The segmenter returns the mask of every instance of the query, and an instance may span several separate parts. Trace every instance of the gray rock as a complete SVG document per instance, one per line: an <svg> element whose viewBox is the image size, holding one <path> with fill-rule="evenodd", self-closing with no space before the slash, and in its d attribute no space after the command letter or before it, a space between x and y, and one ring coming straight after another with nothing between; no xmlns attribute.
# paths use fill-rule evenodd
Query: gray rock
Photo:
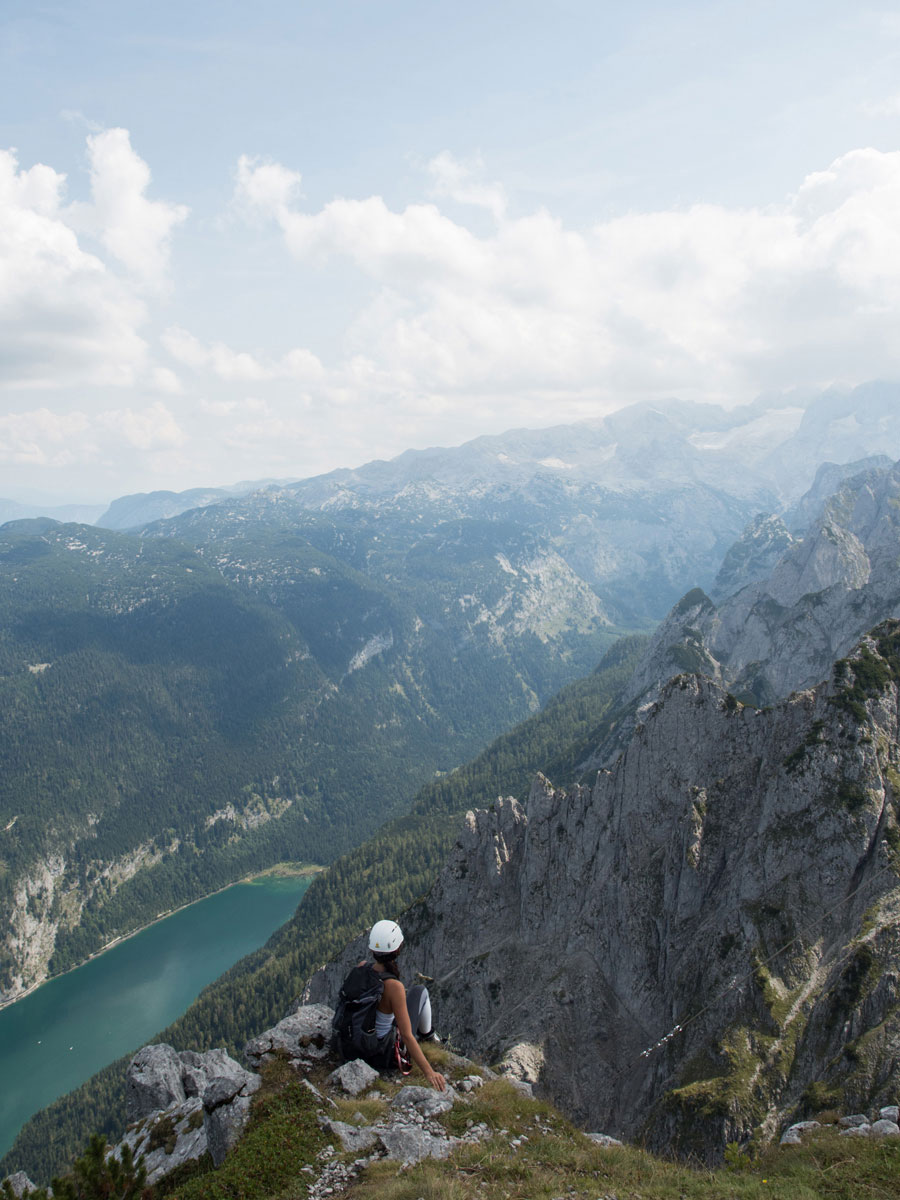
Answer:
<svg viewBox="0 0 900 1200"><path fill-rule="evenodd" d="M454 1104L455 1094L450 1086L443 1092L438 1092L430 1088L409 1085L402 1088L391 1101L391 1107L395 1109L413 1108L424 1117L432 1117L448 1111Z"/></svg>
<svg viewBox="0 0 900 1200"><path fill-rule="evenodd" d="M469 1093L480 1088L484 1085L484 1080L482 1076L476 1075L470 1075L462 1079L457 1086L459 1090L465 1093Z"/></svg>
<svg viewBox="0 0 900 1200"><path fill-rule="evenodd" d="M330 1086L341 1089L354 1097L358 1096L372 1085L379 1077L379 1073L362 1060L358 1059L351 1062L343 1064L329 1075L326 1081Z"/></svg>
<svg viewBox="0 0 900 1200"><path fill-rule="evenodd" d="M842 1129L840 1136L864 1137L868 1137L872 1127L867 1123L865 1124Z"/></svg>
<svg viewBox="0 0 900 1200"><path fill-rule="evenodd" d="M209 1150L217 1166L242 1132L249 1118L250 1098L260 1087L260 1077L247 1071L221 1048L200 1054L190 1051L178 1053L170 1046L162 1044L142 1048L129 1065L126 1081L127 1109L133 1124L115 1150L120 1155L122 1146L128 1145L135 1157L143 1154L148 1173L148 1182L153 1184L183 1164L198 1159Z"/></svg>
<svg viewBox="0 0 900 1200"><path fill-rule="evenodd" d="M126 1072L126 1117L129 1124L156 1112L166 1110L192 1097L202 1096L209 1082L215 1078L228 1078L238 1082L238 1089L247 1085L253 1077L223 1049L215 1049L202 1053L190 1051L178 1052L165 1043L145 1046L134 1056Z"/></svg>
<svg viewBox="0 0 900 1200"><path fill-rule="evenodd" d="M524 1096L532 1099L534 1095L533 1085L526 1081L511 1077L508 1077L508 1083Z"/></svg>
<svg viewBox="0 0 900 1200"><path fill-rule="evenodd" d="M545 1064L545 1055L541 1046L531 1042L520 1042L509 1049L504 1056L498 1067L501 1075L533 1084L538 1082Z"/></svg>
<svg viewBox="0 0 900 1200"><path fill-rule="evenodd" d="M846 655L866 632L888 616L900 616L900 589L895 564L900 514L895 508L900 490L900 467L863 468L828 497L802 539L792 540L777 518L756 518L744 535L744 546L766 547L759 562L765 577L751 571L754 581L723 596L728 581L720 580L715 603L697 589L687 594L660 625L619 702L640 709L658 700L660 686L682 670L700 671L737 695L749 691L760 704L815 685L829 674L833 661ZM623 747L635 722L626 718L592 758L593 766L607 765ZM772 553L781 542L785 551L773 562ZM728 553L742 552L740 542Z"/></svg>
<svg viewBox="0 0 900 1200"><path fill-rule="evenodd" d="M455 1041L489 1062L521 1043L544 1046L539 1088L589 1130L618 1129L628 1141L645 1128L651 1149L663 1149L682 1133L712 1157L750 1132L741 1108L701 1120L686 1106L664 1104L659 1055L653 1041L670 1033L673 1068L701 1055L715 1057L724 1036L754 1000L745 981L759 936L775 938L786 913L795 928L807 928L827 914L830 944L853 953L863 914L891 894L895 885L877 835L890 784L875 750L900 742L900 714L888 664L884 661L885 690L870 698L858 732L842 704L844 691L832 680L765 710L739 707L712 681L688 674L671 681L624 754L589 786L560 791L538 776L524 805L509 797L466 817L450 855L427 900L404 914L408 969L434 978L442 1026ZM891 986L892 938L875 927L865 937L885 980L836 1020L826 986L828 960L793 953L772 974L772 988L782 995L804 984L811 998L796 1068L798 1090L815 1081L827 1083L847 1038L884 1027L884 1059L900 1082L900 1042L889 1017L897 1003ZM852 893L861 860L873 864L849 910L835 913L833 896ZM776 1111L784 1096L761 1073L759 1098ZM672 1014L693 1009L704 1014L681 1031ZM845 779L849 803L822 802ZM861 653L881 664L878 638L870 638ZM584 1028L596 1031L586 1054ZM778 909L766 905L775 888ZM628 1072L629 1088L614 1085Z"/></svg>
<svg viewBox="0 0 900 1200"><path fill-rule="evenodd" d="M6 1177L5 1182L9 1183L15 1195L20 1198L27 1192L36 1190L36 1186L24 1172L20 1171Z"/></svg>
<svg viewBox="0 0 900 1200"><path fill-rule="evenodd" d="M802 1134L812 1129L821 1127L820 1122L813 1120L809 1120L795 1123L788 1128L783 1135L780 1142L781 1145L799 1145L802 1141Z"/></svg>
<svg viewBox="0 0 900 1200"><path fill-rule="evenodd" d="M843 1116L839 1120L839 1125L845 1128L857 1127L869 1124L868 1117L863 1114L852 1114Z"/></svg>
<svg viewBox="0 0 900 1200"><path fill-rule="evenodd" d="M897 1122L887 1119L879 1119L872 1124L870 1131L872 1137L896 1137L900 1136L900 1126Z"/></svg>
<svg viewBox="0 0 900 1200"><path fill-rule="evenodd" d="M272 1028L247 1042L243 1052L245 1060L252 1066L258 1068L260 1063L277 1051L286 1052L291 1058L318 1057L325 1051L330 1041L334 1010L324 1004L302 1005Z"/></svg>
<svg viewBox="0 0 900 1200"><path fill-rule="evenodd" d="M378 1138L378 1131L368 1126L354 1126L347 1123L326 1118L321 1121L322 1128L339 1139L344 1150L359 1154L373 1146Z"/></svg>
<svg viewBox="0 0 900 1200"><path fill-rule="evenodd" d="M154 1184L180 1166L201 1157L208 1151L202 1105L199 1097L190 1097L179 1105L174 1105L164 1112L157 1112L143 1119L127 1131L123 1139L114 1149L116 1156L121 1158L122 1147L127 1144L135 1158L143 1154L148 1183ZM152 1144L163 1142L151 1148Z"/></svg>
<svg viewBox="0 0 900 1200"><path fill-rule="evenodd" d="M302 1076L301 1082L315 1097L321 1103L330 1105L334 1108L338 1107L333 1099L322 1092L306 1078ZM375 1098L381 1098L380 1093L375 1093ZM371 1095L365 1098L372 1098Z"/></svg>
<svg viewBox="0 0 900 1200"><path fill-rule="evenodd" d="M187 1098L182 1077L182 1062L177 1051L167 1043L144 1046L132 1059L126 1073L126 1121L130 1123L183 1102Z"/></svg>
<svg viewBox="0 0 900 1200"><path fill-rule="evenodd" d="M219 1107L230 1104L237 1096L250 1096L256 1092L261 1085L260 1077L240 1068L241 1075L230 1074L213 1078L205 1087L202 1098L204 1110L210 1112Z"/></svg>
<svg viewBox="0 0 900 1200"><path fill-rule="evenodd" d="M208 1148L215 1166L220 1166L229 1151L241 1136L249 1120L252 1095L260 1088L261 1082L259 1077L234 1064L238 1071L212 1079L207 1085L203 1093L204 1126Z"/></svg>
<svg viewBox="0 0 900 1200"><path fill-rule="evenodd" d="M900 1122L900 1108L896 1105L890 1105L881 1108L879 1112L879 1118L889 1120L896 1122Z"/></svg>
<svg viewBox="0 0 900 1200"><path fill-rule="evenodd" d="M201 1053L188 1051L182 1052L179 1056L182 1062L182 1081L187 1096L202 1096L211 1079L227 1077L246 1082L253 1077L221 1047Z"/></svg>
<svg viewBox="0 0 900 1200"><path fill-rule="evenodd" d="M597 1144L604 1147L610 1147L621 1146L624 1144L621 1141L609 1135L597 1132L588 1132L585 1136Z"/></svg>
<svg viewBox="0 0 900 1200"><path fill-rule="evenodd" d="M379 1139L388 1157L404 1163L416 1163L425 1158L443 1159L448 1156L457 1140L444 1137L438 1137L417 1126L394 1124L380 1132Z"/></svg>
<svg viewBox="0 0 900 1200"><path fill-rule="evenodd" d="M249 1096L237 1095L228 1103L221 1104L210 1111L206 1109L204 1100L204 1126L206 1133L207 1146L215 1166L220 1167L228 1152L240 1138L249 1120L251 1101Z"/></svg>

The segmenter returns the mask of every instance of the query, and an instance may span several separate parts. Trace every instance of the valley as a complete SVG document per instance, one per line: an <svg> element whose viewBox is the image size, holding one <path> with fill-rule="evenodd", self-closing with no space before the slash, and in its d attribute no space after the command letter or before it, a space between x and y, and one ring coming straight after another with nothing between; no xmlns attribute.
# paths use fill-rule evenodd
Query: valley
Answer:
<svg viewBox="0 0 900 1200"><path fill-rule="evenodd" d="M403 915L414 966L432 979L454 1041L491 1062L512 1055L573 1118L713 1160L727 1141L747 1143L802 1110L817 1079L870 1107L898 1084L863 1047L893 1047L895 1014L897 654L897 470L884 455L895 396L874 387L863 395L821 398L774 429L764 409L725 418L686 404L628 414L594 429L525 432L207 502L125 532L36 520L0 528L0 597L9 615L0 644L11 766L3 879L14 913L7 945L7 995L157 912L287 855L331 863L266 950L248 955L157 1036L181 1049L231 1048L277 1019L315 968L309 997L330 997L361 929L386 911ZM122 1130L122 1064L114 1065L28 1123L3 1165L37 1172L50 1129L58 1130L53 1169L75 1154L90 1128ZM836 464L816 460L849 408L860 416ZM690 1022L691 1033L638 1067L639 1052ZM824 929L813 922L833 890L848 904ZM570 1019L586 1012L597 1032L586 1055ZM744 981L724 1006L711 1003L731 978Z"/></svg>

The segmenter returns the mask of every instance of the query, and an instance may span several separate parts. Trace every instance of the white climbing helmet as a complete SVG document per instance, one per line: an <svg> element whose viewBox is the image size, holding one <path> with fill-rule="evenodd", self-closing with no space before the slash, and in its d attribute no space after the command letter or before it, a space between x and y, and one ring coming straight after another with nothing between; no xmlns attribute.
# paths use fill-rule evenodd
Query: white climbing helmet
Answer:
<svg viewBox="0 0 900 1200"><path fill-rule="evenodd" d="M403 935L399 925L389 920L380 920L371 929L368 946L369 950L381 954L390 954L400 949L403 943Z"/></svg>

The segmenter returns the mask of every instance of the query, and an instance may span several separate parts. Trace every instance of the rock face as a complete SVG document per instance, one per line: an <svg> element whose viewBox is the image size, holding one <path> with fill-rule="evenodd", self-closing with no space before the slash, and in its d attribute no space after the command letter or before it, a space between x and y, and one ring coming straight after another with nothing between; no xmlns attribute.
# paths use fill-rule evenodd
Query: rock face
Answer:
<svg viewBox="0 0 900 1200"><path fill-rule="evenodd" d="M135 1155L144 1154L149 1183L154 1183L184 1163L198 1159L209 1151L216 1166L220 1164L245 1127L249 1116L251 1098L260 1086L259 1076L245 1070L221 1048L201 1053L189 1051L178 1052L166 1044L145 1046L130 1063L126 1078L126 1111L130 1129L120 1145L128 1145Z"/></svg>
<svg viewBox="0 0 900 1200"><path fill-rule="evenodd" d="M768 577L778 561L794 540L780 516L768 514L760 514L751 521L725 556L710 594L715 598L728 596L750 584Z"/></svg>
<svg viewBox="0 0 900 1200"><path fill-rule="evenodd" d="M134 1056L128 1069L126 1080L126 1117L129 1122L137 1121L153 1113L202 1095L212 1079L229 1078L246 1085L251 1075L222 1049L211 1050L202 1054L192 1051L177 1052L167 1043L145 1046Z"/></svg>
<svg viewBox="0 0 900 1200"><path fill-rule="evenodd" d="M252 1069L258 1070L261 1064L277 1053L287 1054L291 1061L305 1065L326 1055L331 1036L331 1024L334 1014L332 1009L324 1004L301 1006L287 1016L274 1027L247 1042L243 1052L245 1060Z"/></svg>
<svg viewBox="0 0 900 1200"><path fill-rule="evenodd" d="M765 705L798 689L812 686L827 675L834 660L846 654L866 631L885 618L900 616L900 579L896 567L900 533L900 463L890 468L870 468L853 477L826 502L824 509L802 539L793 538L778 518L757 518L727 555L714 594L725 597L715 603L699 588L687 593L659 627L620 702L637 710L656 699L661 683L682 672L703 672L740 697ZM614 738L598 750L594 763L602 765L621 749L631 725L626 721Z"/></svg>
<svg viewBox="0 0 900 1200"><path fill-rule="evenodd" d="M900 870L898 685L900 626L889 623L858 649L841 675L768 711L742 707L710 680L684 675L667 684L623 756L591 786L560 793L539 777L524 807L512 798L468 816L452 857L428 896L402 917L409 953L403 968L428 974L438 1022L465 1051L492 1063L523 1043L543 1050L538 1085L587 1127L632 1138L640 1130L652 1146L711 1155L756 1130L771 1136L800 1105L807 1086L822 1081L839 1090L848 1110L893 1102L900 1084ZM309 998L335 993L345 961L312 979Z"/></svg>

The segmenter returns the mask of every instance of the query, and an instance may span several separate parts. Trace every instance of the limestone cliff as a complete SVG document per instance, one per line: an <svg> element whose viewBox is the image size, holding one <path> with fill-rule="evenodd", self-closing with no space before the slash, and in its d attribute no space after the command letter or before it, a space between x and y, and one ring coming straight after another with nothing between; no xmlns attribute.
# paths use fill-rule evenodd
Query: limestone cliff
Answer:
<svg viewBox="0 0 900 1200"><path fill-rule="evenodd" d="M884 618L900 616L900 578L896 570L900 531L900 464L889 468L872 468L859 473L832 495L802 539L793 539L779 519L759 519L752 524L726 558L715 595L719 598L731 584L750 577L751 581L715 603L699 589L689 592L672 610L657 631L622 700L636 707L653 698L660 684L680 671L702 671L739 696L764 704L822 680L834 660L846 653L866 631ZM604 748L601 759L621 746L621 740Z"/></svg>
<svg viewBox="0 0 900 1200"><path fill-rule="evenodd" d="M403 968L430 976L439 1024L460 1047L493 1063L521 1044L542 1089L588 1127L714 1157L730 1141L771 1134L816 1083L853 1110L887 1100L900 1082L900 872L898 705L900 625L890 622L868 637L831 680L764 711L742 706L708 678L683 675L668 683L622 757L591 786L563 793L539 776L524 806L512 798L468 816L452 856L429 895L401 917L409 948ZM355 947L310 983L307 999L332 997Z"/></svg>

